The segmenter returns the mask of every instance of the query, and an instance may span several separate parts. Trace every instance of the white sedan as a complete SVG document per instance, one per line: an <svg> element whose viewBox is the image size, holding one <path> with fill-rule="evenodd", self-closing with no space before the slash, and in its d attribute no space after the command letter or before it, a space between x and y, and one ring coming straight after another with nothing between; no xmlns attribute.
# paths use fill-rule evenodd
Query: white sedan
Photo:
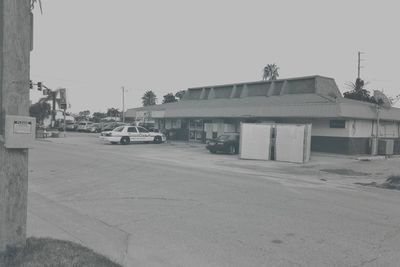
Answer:
<svg viewBox="0 0 400 267"><path fill-rule="evenodd" d="M166 141L166 138L164 134L154 132L150 132L146 129L142 127L138 126L120 126L111 131L102 132L100 136L101 140L110 142L113 144L119 143L125 145L129 144L131 142L148 142L161 143Z"/></svg>

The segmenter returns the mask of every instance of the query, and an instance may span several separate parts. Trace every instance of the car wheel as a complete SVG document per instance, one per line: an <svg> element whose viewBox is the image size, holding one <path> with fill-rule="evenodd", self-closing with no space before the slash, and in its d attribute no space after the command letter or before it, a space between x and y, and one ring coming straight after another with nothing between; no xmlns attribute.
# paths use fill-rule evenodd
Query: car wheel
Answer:
<svg viewBox="0 0 400 267"><path fill-rule="evenodd" d="M212 149L208 151L210 151L210 153L215 154L216 152L216 151Z"/></svg>
<svg viewBox="0 0 400 267"><path fill-rule="evenodd" d="M229 154L236 154L236 147L233 145L232 144L229 148Z"/></svg>
<svg viewBox="0 0 400 267"><path fill-rule="evenodd" d="M161 136L158 136L154 137L154 143L160 144L161 142L162 144L162 140Z"/></svg>
<svg viewBox="0 0 400 267"><path fill-rule="evenodd" d="M120 144L125 145L129 144L130 142L130 141L129 137L122 137L120 141Z"/></svg>

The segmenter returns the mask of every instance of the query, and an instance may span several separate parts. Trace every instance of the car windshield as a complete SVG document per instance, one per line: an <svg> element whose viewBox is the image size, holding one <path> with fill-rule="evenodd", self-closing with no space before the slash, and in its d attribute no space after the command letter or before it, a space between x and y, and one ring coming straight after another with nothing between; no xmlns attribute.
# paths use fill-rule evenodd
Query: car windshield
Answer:
<svg viewBox="0 0 400 267"><path fill-rule="evenodd" d="M120 132L125 128L122 126L120 127L118 127L113 130L115 132Z"/></svg>

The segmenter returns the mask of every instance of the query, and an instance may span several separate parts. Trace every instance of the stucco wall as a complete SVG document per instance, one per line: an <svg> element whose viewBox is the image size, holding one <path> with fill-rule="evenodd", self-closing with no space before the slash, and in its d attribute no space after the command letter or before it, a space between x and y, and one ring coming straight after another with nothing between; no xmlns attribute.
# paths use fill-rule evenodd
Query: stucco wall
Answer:
<svg viewBox="0 0 400 267"><path fill-rule="evenodd" d="M349 123L347 120L346 123L345 128L330 128L330 120L312 120L312 136L324 136L345 137L349 137Z"/></svg>
<svg viewBox="0 0 400 267"><path fill-rule="evenodd" d="M397 123L392 122L388 121L382 121L379 128L380 130L380 136L387 138L399 138L399 124Z"/></svg>
<svg viewBox="0 0 400 267"><path fill-rule="evenodd" d="M368 137L375 136L377 131L377 122L374 120L349 120L349 129L350 137ZM388 121L380 121L379 132L379 136L385 138L400 138L399 131L400 131L398 122Z"/></svg>
<svg viewBox="0 0 400 267"><path fill-rule="evenodd" d="M373 133L374 123L372 120L350 120L348 121L349 127L349 136L352 137L371 137Z"/></svg>

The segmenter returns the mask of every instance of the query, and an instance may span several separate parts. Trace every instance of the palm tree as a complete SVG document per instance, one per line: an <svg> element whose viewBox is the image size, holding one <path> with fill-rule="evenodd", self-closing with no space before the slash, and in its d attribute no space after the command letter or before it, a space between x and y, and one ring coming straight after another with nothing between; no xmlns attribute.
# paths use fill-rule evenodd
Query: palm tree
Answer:
<svg viewBox="0 0 400 267"><path fill-rule="evenodd" d="M263 80L275 80L279 77L279 73L278 72L279 68L275 63L273 64L268 64L268 65L264 67L263 72Z"/></svg>
<svg viewBox="0 0 400 267"><path fill-rule="evenodd" d="M142 98L142 102L143 106L148 106L155 105L157 100L157 98L155 94L152 90L149 90L145 92Z"/></svg>
<svg viewBox="0 0 400 267"><path fill-rule="evenodd" d="M349 89L350 90L346 92L342 95L346 98L362 101L374 103L376 103L376 101L373 96L371 98L370 93L365 87L366 83L360 78L357 78L355 82L356 83L350 82L346 83L346 84Z"/></svg>

